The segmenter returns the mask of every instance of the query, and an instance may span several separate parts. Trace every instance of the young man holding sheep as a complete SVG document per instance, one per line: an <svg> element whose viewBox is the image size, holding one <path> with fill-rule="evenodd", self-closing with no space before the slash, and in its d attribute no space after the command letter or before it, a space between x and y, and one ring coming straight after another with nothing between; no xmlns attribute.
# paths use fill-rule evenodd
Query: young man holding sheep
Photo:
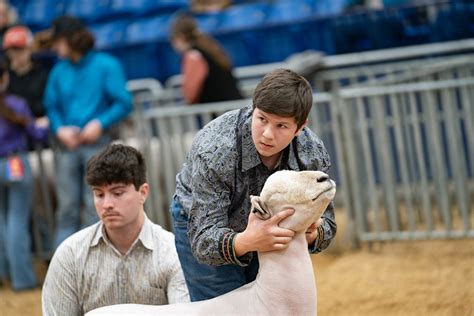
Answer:
<svg viewBox="0 0 474 316"><path fill-rule="evenodd" d="M217 118L202 129L195 137L191 150L181 171L177 176L177 188L171 207L174 225L176 247L192 302L217 297L254 280L258 270L258 259L254 252L284 249L294 235L294 231L278 227L279 222L292 215L293 210L289 209L264 222L250 212L250 195L258 195L268 177L277 170L318 170L326 172L330 166L330 160L322 141L306 127L308 115L312 106L312 94L310 85L304 78L290 70L278 69L266 75L255 89L252 106L229 112ZM309 250L314 253L326 248L337 232L332 202L318 221L308 229L306 234Z"/></svg>

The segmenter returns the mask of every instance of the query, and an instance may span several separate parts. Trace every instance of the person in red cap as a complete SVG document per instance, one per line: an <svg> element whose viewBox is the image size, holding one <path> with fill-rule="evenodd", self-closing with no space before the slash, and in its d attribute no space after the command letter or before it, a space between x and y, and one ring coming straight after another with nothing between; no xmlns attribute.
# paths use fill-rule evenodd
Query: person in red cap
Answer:
<svg viewBox="0 0 474 316"><path fill-rule="evenodd" d="M46 127L48 121L43 104L43 95L48 77L48 70L39 63L32 60L33 48L33 36L30 30L24 26L19 25L9 28L6 32L3 39L3 48L9 61L10 67L9 66L10 83L7 89L9 93L22 97L26 100L34 116L39 119Z"/></svg>

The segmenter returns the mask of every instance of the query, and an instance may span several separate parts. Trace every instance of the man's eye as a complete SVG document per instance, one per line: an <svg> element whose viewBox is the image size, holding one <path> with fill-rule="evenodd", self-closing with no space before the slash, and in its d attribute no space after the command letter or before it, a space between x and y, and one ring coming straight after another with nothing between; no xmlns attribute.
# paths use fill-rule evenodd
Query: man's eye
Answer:
<svg viewBox="0 0 474 316"><path fill-rule="evenodd" d="M287 127L286 125L281 125L280 123L279 128L284 129L288 128Z"/></svg>

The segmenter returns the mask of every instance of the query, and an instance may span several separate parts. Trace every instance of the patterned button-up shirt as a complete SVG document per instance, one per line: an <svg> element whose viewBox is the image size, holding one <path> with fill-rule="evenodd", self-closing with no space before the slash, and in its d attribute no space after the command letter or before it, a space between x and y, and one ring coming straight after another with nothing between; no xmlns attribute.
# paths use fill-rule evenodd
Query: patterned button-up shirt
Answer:
<svg viewBox="0 0 474 316"><path fill-rule="evenodd" d="M244 266L254 257L252 253L237 258L234 251L234 240L237 233L246 229L251 204L249 195L259 195L267 178L277 170L320 170L327 172L330 166L329 156L321 140L306 126L303 130L283 152L277 169L270 171L262 162L251 137L252 106L239 110L227 112L207 125L197 134L181 172L177 176L177 186L175 198L181 203L188 216L188 235L194 256L202 263L217 265L232 263ZM327 247L337 231L332 202L323 215L323 223L318 229L318 236L310 251L318 252Z"/></svg>
<svg viewBox="0 0 474 316"><path fill-rule="evenodd" d="M84 229L65 240L55 252L47 272L42 294L42 303L43 315L82 315L93 309L108 305L129 303L158 305L185 302L189 302L189 296L175 248L173 234L163 229L146 218L139 235L126 254L122 255L107 238L102 223L100 222Z"/></svg>

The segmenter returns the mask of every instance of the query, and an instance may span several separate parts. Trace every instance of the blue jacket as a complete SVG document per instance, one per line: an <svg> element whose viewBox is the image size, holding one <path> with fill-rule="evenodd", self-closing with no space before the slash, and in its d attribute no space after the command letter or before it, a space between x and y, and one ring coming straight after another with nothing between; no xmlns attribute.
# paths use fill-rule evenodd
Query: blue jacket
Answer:
<svg viewBox="0 0 474 316"><path fill-rule="evenodd" d="M122 66L116 58L102 52L91 51L81 58L78 63L74 63L69 60L62 60L53 67L48 80L44 98L44 104L50 121L51 131L55 134L60 126L76 126L82 129L90 120L97 119L101 122L103 129L107 129L111 125L120 121L128 115L132 108L131 96L126 87L126 80Z"/></svg>

